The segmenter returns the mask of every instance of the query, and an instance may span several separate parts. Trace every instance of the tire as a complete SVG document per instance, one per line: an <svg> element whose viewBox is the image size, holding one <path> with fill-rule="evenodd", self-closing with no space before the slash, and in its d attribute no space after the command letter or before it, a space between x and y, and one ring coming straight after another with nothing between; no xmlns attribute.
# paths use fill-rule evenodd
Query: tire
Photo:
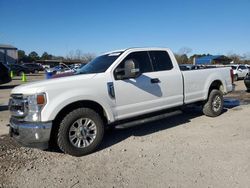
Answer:
<svg viewBox="0 0 250 188"><path fill-rule="evenodd" d="M93 152L97 149L103 138L104 134L104 125L100 115L93 110L88 108L79 108L72 111L67 115L63 119L60 124L57 136L57 143L60 149L65 153L75 156L83 156Z"/></svg>
<svg viewBox="0 0 250 188"><path fill-rule="evenodd" d="M234 77L234 81L238 81L238 79L239 79L237 74L235 74Z"/></svg>
<svg viewBox="0 0 250 188"><path fill-rule="evenodd" d="M206 102L203 107L203 113L207 116L211 117L215 117L219 116L222 112L224 104L223 97L223 96L222 92L216 89L215 89L211 91Z"/></svg>

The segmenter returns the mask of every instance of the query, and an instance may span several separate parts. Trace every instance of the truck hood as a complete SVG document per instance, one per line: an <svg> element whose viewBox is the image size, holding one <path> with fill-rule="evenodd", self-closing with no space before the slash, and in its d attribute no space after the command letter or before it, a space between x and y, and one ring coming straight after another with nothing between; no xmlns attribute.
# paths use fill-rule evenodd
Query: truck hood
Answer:
<svg viewBox="0 0 250 188"><path fill-rule="evenodd" d="M66 89L70 89L70 86L74 86L80 84L78 83L87 80L85 81L92 79L97 74L84 74L80 75L74 75L74 76L58 78L34 82L21 85L14 88L11 92L11 94L21 94L28 95L38 93L45 92L50 89L55 89L61 87L65 88Z"/></svg>

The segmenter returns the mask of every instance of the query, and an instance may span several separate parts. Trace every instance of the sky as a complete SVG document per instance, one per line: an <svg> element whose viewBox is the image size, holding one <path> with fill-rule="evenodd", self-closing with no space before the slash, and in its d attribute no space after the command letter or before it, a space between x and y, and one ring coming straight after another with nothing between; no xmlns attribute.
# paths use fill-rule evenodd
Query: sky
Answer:
<svg viewBox="0 0 250 188"><path fill-rule="evenodd" d="M188 48L193 50L188 55L203 53L218 54L222 54L226 55L235 53L241 55L248 54L250 58L250 0L165 0L0 0L0 44L10 44L28 53L35 50L40 55L45 51L54 55L67 56L71 51L80 50L84 53L92 53L99 54L108 51L133 47L167 47L178 53L183 48Z"/></svg>

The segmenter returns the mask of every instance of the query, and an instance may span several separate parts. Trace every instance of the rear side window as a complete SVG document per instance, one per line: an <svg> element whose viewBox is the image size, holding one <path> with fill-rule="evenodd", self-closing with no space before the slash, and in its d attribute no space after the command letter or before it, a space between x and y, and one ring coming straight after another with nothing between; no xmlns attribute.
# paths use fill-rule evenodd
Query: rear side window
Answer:
<svg viewBox="0 0 250 188"><path fill-rule="evenodd" d="M150 51L149 54L150 54L150 58L151 58L154 70L154 71L158 71L171 70L173 67L172 62L170 58L168 53L165 51Z"/></svg>
<svg viewBox="0 0 250 188"><path fill-rule="evenodd" d="M120 69L124 69L124 64L126 60L130 60L131 59L139 65L140 71L142 73L148 72L152 72L153 71L151 63L147 52L145 51L141 51L143 52L133 52L128 55L122 62L118 67Z"/></svg>

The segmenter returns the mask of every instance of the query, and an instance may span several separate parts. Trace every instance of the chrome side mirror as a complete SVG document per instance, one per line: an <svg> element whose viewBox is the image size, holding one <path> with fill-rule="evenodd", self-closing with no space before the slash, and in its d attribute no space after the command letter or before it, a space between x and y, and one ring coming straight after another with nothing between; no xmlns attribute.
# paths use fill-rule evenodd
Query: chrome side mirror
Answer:
<svg viewBox="0 0 250 188"><path fill-rule="evenodd" d="M139 68L134 61L135 60L130 59L128 60L126 60L124 64L124 78L135 78L139 76L140 74L140 70ZM138 68L136 68L137 66Z"/></svg>

